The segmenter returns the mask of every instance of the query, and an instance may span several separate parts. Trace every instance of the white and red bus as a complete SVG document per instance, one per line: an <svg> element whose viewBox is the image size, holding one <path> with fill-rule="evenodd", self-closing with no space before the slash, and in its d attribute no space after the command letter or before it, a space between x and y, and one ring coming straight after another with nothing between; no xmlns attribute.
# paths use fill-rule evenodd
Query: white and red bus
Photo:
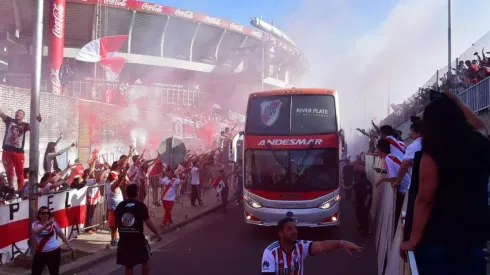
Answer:
<svg viewBox="0 0 490 275"><path fill-rule="evenodd" d="M340 158L344 145L342 134L340 128L337 91L329 89L306 89L292 88L254 93L249 96L245 129L243 133L243 159L244 215L246 223L263 226L276 226L278 221L287 216L296 219L298 226L309 227L338 226L340 216Z"/></svg>

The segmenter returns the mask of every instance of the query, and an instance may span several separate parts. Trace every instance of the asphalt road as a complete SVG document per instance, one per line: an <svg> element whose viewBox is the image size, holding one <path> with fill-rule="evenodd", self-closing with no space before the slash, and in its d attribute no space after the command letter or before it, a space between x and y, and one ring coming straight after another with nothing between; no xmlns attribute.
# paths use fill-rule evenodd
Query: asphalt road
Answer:
<svg viewBox="0 0 490 275"><path fill-rule="evenodd" d="M156 250L150 260L151 264L151 274L174 274L191 275L198 274L229 275L241 275L260 274L261 259L263 251L276 237L275 229L257 227L244 224L241 208L233 205L226 214L219 212L211 214L187 228L180 230L179 236ZM360 237L356 230L357 226L354 214L354 205L350 202L343 201L340 227L334 231L327 229L299 229L299 239L315 240L334 239L342 239L352 241L363 246L364 252L350 256L344 252L338 251L324 255L316 255L305 260L305 274L366 275L373 275L377 274L375 247L373 235L366 239ZM105 263L107 272L94 270L90 273L118 275L124 274L123 268L114 266L109 271ZM135 267L135 274L141 274L140 267Z"/></svg>

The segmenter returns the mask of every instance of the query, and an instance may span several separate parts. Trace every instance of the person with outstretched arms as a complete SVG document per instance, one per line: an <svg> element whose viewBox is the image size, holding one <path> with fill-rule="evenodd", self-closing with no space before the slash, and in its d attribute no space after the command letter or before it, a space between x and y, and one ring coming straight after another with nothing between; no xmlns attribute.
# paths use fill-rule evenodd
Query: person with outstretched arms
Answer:
<svg viewBox="0 0 490 275"><path fill-rule="evenodd" d="M278 222L278 228L279 240L274 242L265 249L263 254L261 266L262 275L277 275L281 274L290 275L304 275L304 267L303 262L306 257L324 253L328 253L340 249L347 251L350 255L354 252L360 252L362 248L353 243L347 241L339 240L311 241L301 240L297 240L297 230L295 220L289 217L287 217Z"/></svg>
<svg viewBox="0 0 490 275"><path fill-rule="evenodd" d="M24 151L25 139L27 131L30 131L30 127L29 123L24 122L25 114L23 110L20 109L15 112L14 118L10 117L0 110L0 117L5 124L5 133L2 148L2 160L7 178L8 183L11 188L14 187L13 183L14 173L17 178L17 189L23 189L24 181L24 175L23 171L24 167ZM42 121L40 113L36 118L38 122Z"/></svg>

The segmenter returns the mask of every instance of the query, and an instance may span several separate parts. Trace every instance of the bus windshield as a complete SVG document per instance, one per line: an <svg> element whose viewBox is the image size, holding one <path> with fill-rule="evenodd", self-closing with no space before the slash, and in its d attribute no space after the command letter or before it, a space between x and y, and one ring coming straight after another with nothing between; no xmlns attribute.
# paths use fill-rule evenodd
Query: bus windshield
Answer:
<svg viewBox="0 0 490 275"><path fill-rule="evenodd" d="M335 103L334 97L330 95L319 95L298 94L294 95L284 95L258 96L250 99L248 109L247 116L246 133L250 135L295 135L326 134L336 132L337 130Z"/></svg>
<svg viewBox="0 0 490 275"><path fill-rule="evenodd" d="M285 192L297 192L320 191L334 189L338 188L338 149L332 148L321 148L323 149L299 150L247 150L245 154L246 161L245 166L246 176L245 183L245 187L254 190Z"/></svg>

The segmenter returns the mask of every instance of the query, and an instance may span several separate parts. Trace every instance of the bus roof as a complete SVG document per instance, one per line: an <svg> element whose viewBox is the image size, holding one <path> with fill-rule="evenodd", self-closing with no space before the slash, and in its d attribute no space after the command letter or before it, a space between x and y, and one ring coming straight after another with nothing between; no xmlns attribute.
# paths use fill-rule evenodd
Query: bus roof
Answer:
<svg viewBox="0 0 490 275"><path fill-rule="evenodd" d="M337 95L337 91L333 89L323 88L297 88L293 87L293 88L278 89L274 90L264 91L259 92L251 93L249 97L250 98L257 96L283 95L284 94L327 94L335 96Z"/></svg>

